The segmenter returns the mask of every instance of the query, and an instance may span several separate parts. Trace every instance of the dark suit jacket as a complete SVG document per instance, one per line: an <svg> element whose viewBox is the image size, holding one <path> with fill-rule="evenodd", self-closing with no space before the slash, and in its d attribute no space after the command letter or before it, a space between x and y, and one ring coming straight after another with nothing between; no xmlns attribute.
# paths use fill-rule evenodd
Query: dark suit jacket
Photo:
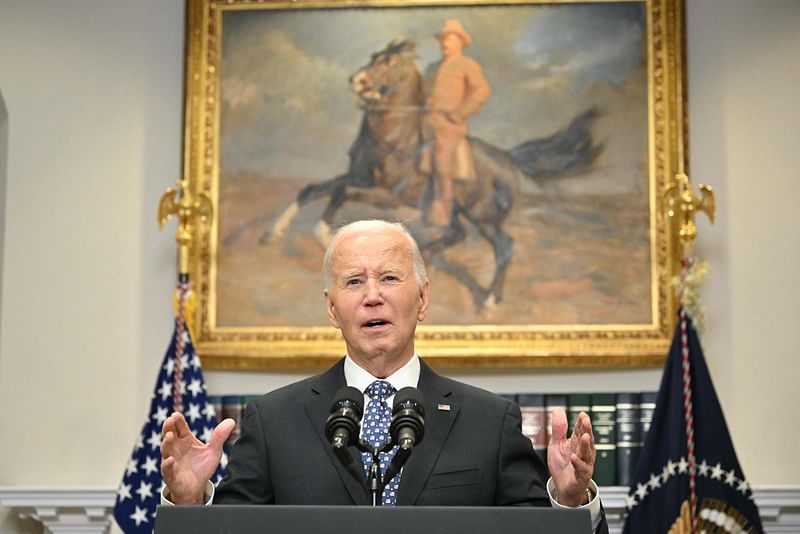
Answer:
<svg viewBox="0 0 800 534"><path fill-rule="evenodd" d="M495 506L518 505L551 506L545 486L548 475L544 464L520 430L521 417L519 408L507 400L477 388L442 377L422 362L418 387L425 397L425 434L404 466L398 492L398 505L457 506ZM247 406L241 426L242 432L230 455L228 475L216 489L214 504L353 505L370 505L371 499L359 452L351 446L354 461L346 468L334 455L324 430L336 392L346 385L342 360L325 372L267 394Z"/></svg>

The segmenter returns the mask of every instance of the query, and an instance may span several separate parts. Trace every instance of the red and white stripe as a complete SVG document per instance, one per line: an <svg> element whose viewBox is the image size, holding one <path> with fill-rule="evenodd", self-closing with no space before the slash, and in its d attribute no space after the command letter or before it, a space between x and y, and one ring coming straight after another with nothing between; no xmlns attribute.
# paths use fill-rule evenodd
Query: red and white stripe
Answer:
<svg viewBox="0 0 800 534"><path fill-rule="evenodd" d="M682 265L681 282L679 296L681 305L680 314L681 342L682 358L684 415L687 440L687 451L690 497L690 510L692 522L691 533L697 533L697 516L696 511L697 505L696 482L696 463L694 433L694 423L691 374L691 363L689 357L689 351L686 313L683 305L685 284L688 270L692 263L691 259L683 258Z"/></svg>
<svg viewBox="0 0 800 534"><path fill-rule="evenodd" d="M185 304L189 294L190 286L188 283L179 283L177 287L178 295L178 311L176 327L176 336L175 359L173 374L173 408L175 412L183 412L182 392L183 374L182 361L185 350Z"/></svg>

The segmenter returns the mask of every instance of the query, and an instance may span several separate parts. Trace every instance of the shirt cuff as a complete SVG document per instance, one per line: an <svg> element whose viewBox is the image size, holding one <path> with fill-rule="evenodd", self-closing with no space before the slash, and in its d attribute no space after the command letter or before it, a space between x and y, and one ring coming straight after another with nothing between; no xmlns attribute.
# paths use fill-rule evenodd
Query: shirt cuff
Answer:
<svg viewBox="0 0 800 534"><path fill-rule="evenodd" d="M596 532L599 525L602 519L601 509L599 495L599 488L593 480L590 480L588 489L593 495L589 503L573 508L580 509L589 509L592 523L592 531ZM552 506L558 508L572 508L574 507L564 506L557 501L557 493L554 481L551 476L546 485Z"/></svg>
<svg viewBox="0 0 800 534"><path fill-rule="evenodd" d="M209 505L213 503L213 499L215 490L215 486L209 481L207 481L204 491L204 505ZM161 490L160 497L160 504L163 506L174 506L175 504L170 500L170 496L168 488L166 485L163 485Z"/></svg>

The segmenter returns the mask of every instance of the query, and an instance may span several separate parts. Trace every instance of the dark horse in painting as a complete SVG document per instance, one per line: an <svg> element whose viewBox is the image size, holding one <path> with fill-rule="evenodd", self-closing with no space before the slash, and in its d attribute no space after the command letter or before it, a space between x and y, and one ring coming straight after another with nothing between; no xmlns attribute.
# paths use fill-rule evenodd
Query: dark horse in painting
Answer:
<svg viewBox="0 0 800 534"><path fill-rule="evenodd" d="M329 199L315 231L320 242L327 243L336 212L344 203L355 201L388 208L410 206L426 213L432 199L434 177L419 164L426 148L423 124L425 110L422 78L417 67L414 41L393 41L383 50L374 54L369 63L350 78L351 87L358 97L364 113L359 133L349 152L350 162L347 171L331 179L304 187L262 238L261 242L281 240L299 210L308 203L324 197ZM590 164L601 149L593 143L588 130L597 113L591 109L576 117L568 127L551 137L527 142L506 151L473 137L469 137L475 168L475 177L469 180L458 180L454 183L455 204L449 226L444 228L428 227L414 233L429 264L452 275L470 291L477 311L502 300L505 275L512 256L512 238L503 228L522 181L540 179ZM465 267L447 260L441 252L466 237L465 221L493 246L495 265L494 277L487 287L483 287Z"/></svg>

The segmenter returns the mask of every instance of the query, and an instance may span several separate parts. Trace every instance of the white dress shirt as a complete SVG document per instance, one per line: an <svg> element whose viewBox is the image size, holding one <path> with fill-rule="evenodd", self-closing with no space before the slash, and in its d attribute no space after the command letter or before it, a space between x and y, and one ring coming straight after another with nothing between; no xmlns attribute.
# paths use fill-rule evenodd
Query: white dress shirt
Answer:
<svg viewBox="0 0 800 534"><path fill-rule="evenodd" d="M347 385L355 388L364 393L364 407L368 405L370 399L366 392L368 386L377 380L383 380L389 383L398 391L405 387L417 387L420 373L420 361L418 355L414 354L412 358L402 367L389 376L383 379L378 379L357 364L347 354L344 364L344 373ZM393 406L394 394L386 398L389 407Z"/></svg>

